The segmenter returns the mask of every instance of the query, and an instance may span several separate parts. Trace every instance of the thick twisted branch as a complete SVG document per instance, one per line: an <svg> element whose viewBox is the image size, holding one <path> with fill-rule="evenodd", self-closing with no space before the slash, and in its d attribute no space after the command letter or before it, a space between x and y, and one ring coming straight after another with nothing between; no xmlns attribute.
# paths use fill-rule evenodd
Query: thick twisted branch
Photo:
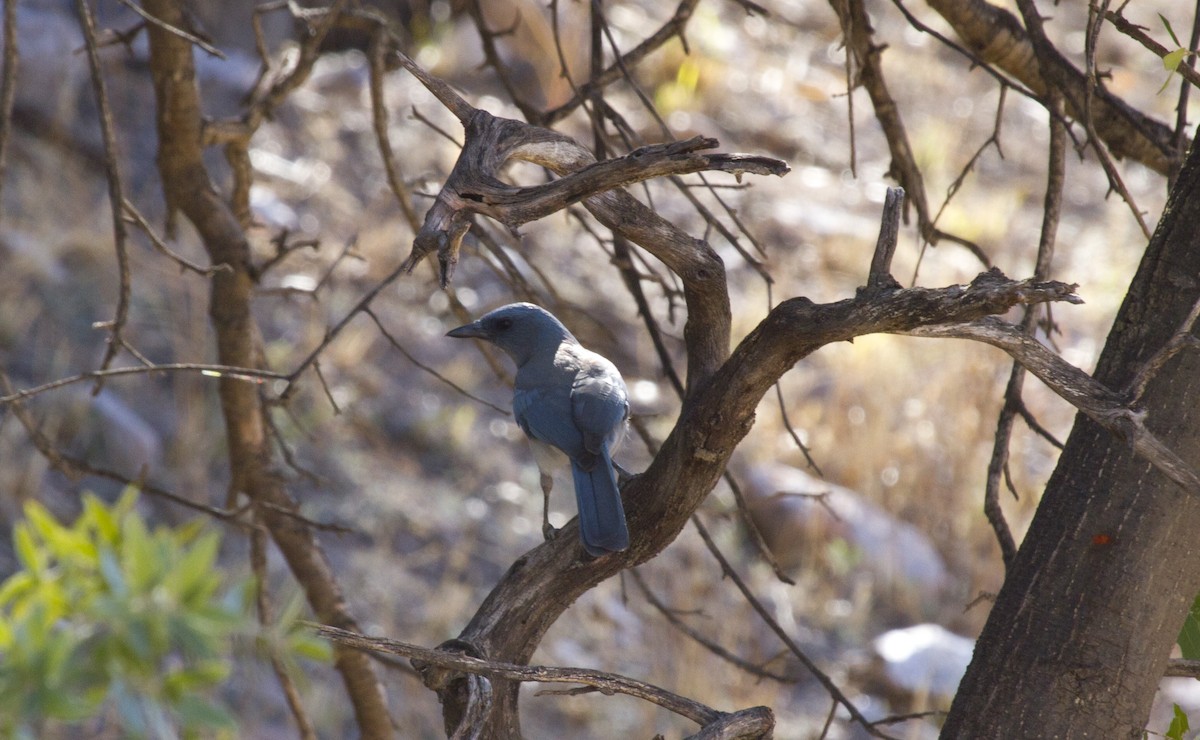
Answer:
<svg viewBox="0 0 1200 740"><path fill-rule="evenodd" d="M576 529L567 526L558 537L533 549L512 566L459 637L479 655L512 663L526 662L548 628L568 605L590 588L623 569L645 562L673 541L720 476L732 452L750 430L758 402L782 374L807 355L826 344L878 332L897 333L948 324L960 324L1007 311L1011 306L1047 301L1078 302L1072 286L1054 282L1012 281L994 271L983 274L970 285L933 289L863 288L855 298L821 306L801 297L780 303L742 342L706 385L687 399L677 423L648 469L625 484L623 491L633 543L630 550L592 561L581 561ZM504 737L519 731L515 713L516 685L494 684L496 705L489 736ZM462 682L448 685L440 694L448 714L460 712L471 701Z"/></svg>

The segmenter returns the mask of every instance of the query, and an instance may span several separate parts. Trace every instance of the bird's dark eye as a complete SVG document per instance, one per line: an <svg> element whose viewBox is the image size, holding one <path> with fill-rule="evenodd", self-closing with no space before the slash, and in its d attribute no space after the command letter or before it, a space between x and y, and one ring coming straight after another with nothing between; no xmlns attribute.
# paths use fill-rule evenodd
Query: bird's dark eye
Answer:
<svg viewBox="0 0 1200 740"><path fill-rule="evenodd" d="M513 321L509 318L501 318L496 320L495 325L497 329L501 331L505 331L511 328Z"/></svg>

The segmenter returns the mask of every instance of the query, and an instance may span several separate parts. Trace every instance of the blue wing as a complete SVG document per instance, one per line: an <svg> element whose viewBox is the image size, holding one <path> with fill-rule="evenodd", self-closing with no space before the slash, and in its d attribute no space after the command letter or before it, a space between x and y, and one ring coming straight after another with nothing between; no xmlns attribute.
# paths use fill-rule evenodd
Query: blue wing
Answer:
<svg viewBox="0 0 1200 740"><path fill-rule="evenodd" d="M626 389L618 371L609 361L576 345L563 345L553 369L537 378L538 384L531 383L529 377L520 378L514 394L513 408L516 421L527 435L558 448L570 459L580 522L581 539L586 550L594 556L629 548L629 536L615 471L611 459L611 451L623 434L629 408Z"/></svg>
<svg viewBox="0 0 1200 740"><path fill-rule="evenodd" d="M581 461L585 467L595 462L595 456L600 456L603 448L609 454L623 435L629 411L626 387L616 368L608 361L597 355L592 355L575 377L571 395L572 417L583 438L583 445L587 454ZM611 459L607 462L611 468Z"/></svg>
<svg viewBox="0 0 1200 740"><path fill-rule="evenodd" d="M623 435L629 408L626 388L615 366L602 357L580 349L580 369L574 380L571 396L572 418L581 435L584 454L572 458L572 469L580 518L581 538L587 551L595 557L610 551L620 551L629 548L629 536L616 475L611 458L611 451Z"/></svg>
<svg viewBox="0 0 1200 740"><path fill-rule="evenodd" d="M568 391L544 387L527 388L514 391L513 411L517 423L528 436L554 446L574 460L585 453L583 434L576 426L572 417L570 397Z"/></svg>

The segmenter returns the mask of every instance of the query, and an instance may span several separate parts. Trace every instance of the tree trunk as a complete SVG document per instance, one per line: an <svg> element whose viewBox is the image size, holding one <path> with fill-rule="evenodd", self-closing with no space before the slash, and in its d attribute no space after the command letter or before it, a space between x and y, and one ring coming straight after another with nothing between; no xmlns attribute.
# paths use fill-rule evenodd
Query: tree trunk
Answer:
<svg viewBox="0 0 1200 740"><path fill-rule="evenodd" d="M1080 414L985 627L942 732L943 738L1112 738L1141 736L1157 686L1188 609L1200 586L1200 495L1185 491L1131 452L1130 446ZM1142 367L1176 333L1200 295L1200 149L1193 145L1101 355L1094 377L1116 391L1124 390ZM1147 427L1189 464L1200 462L1200 355L1187 348L1165 364L1147 386L1140 405L1147 412Z"/></svg>

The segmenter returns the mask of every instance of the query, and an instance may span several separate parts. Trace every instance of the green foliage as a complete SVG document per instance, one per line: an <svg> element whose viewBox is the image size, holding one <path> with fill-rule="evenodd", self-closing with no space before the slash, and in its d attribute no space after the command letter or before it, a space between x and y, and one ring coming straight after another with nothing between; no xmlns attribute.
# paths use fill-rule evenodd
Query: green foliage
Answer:
<svg viewBox="0 0 1200 740"><path fill-rule="evenodd" d="M1174 704L1173 707L1174 716L1170 725L1164 736L1169 740L1182 740L1190 729L1187 714L1182 710L1178 704Z"/></svg>
<svg viewBox="0 0 1200 740"><path fill-rule="evenodd" d="M112 507L87 494L82 513L71 526L58 523L41 504L32 501L25 506L25 519L14 527L13 541L22 569L0 584L0 736L35 737L48 728L80 723L103 713L107 722L116 721L126 735L138 737L233 736L237 730L232 716L208 697L230 674L230 639L238 634L262 635L247 609L248 582L244 579L221 592L226 577L218 565L219 534L196 522L175 529L159 528L151 531L135 509L137 492L130 488ZM323 657L309 632L297 635L298 604L277 629L276 648L290 654Z"/></svg>
<svg viewBox="0 0 1200 740"><path fill-rule="evenodd" d="M1200 660L1200 595L1197 595L1190 609L1180 633L1178 641L1183 657L1190 660Z"/></svg>

